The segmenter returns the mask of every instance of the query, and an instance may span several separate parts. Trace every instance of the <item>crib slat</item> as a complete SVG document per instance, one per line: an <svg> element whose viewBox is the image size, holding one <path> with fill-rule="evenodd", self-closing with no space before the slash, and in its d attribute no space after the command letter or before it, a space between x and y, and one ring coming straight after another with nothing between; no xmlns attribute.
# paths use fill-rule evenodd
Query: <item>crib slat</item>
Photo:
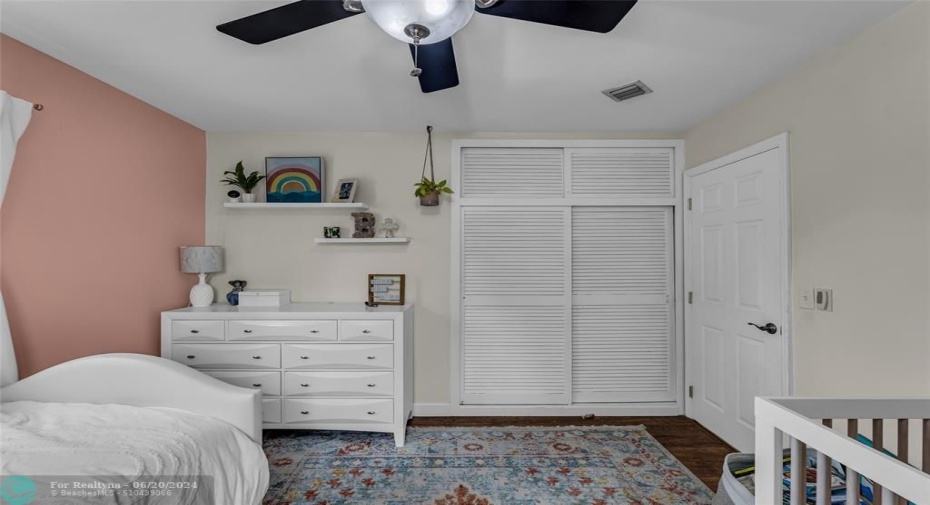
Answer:
<svg viewBox="0 0 930 505"><path fill-rule="evenodd" d="M897 424L897 433L898 443L897 447L898 451L898 459L903 462L908 463L908 431L909 429L908 424L909 419L898 419Z"/></svg>
<svg viewBox="0 0 930 505"><path fill-rule="evenodd" d="M790 505L804 505L806 502L806 444L797 439L791 438L791 454L790 477L791 481L790 492Z"/></svg>
<svg viewBox="0 0 930 505"><path fill-rule="evenodd" d="M909 459L909 419L897 419L897 447L898 459L906 464ZM901 505L905 505L908 503L904 498L898 497L894 503Z"/></svg>
<svg viewBox="0 0 930 505"><path fill-rule="evenodd" d="M846 505L859 505L860 501L859 476L858 472L847 466L846 469Z"/></svg>
<svg viewBox="0 0 930 505"><path fill-rule="evenodd" d="M886 488L885 487L882 491L881 495L876 495L876 497L881 496L881 500L886 503L891 504L895 504L896 497L893 492Z"/></svg>
<svg viewBox="0 0 930 505"><path fill-rule="evenodd" d="M831 485L832 463L831 458L821 451L818 451L817 468L817 482L816 505L831 505Z"/></svg>
<svg viewBox="0 0 930 505"><path fill-rule="evenodd" d="M923 419L922 422L923 427L921 444L922 450L922 470L926 473L930 473L930 419Z"/></svg>
<svg viewBox="0 0 930 505"><path fill-rule="evenodd" d="M873 446L875 450L880 452L884 449L883 438L883 419L873 419L872 422ZM882 487L880 484L873 482L873 505L881 505L884 501L884 495ZM894 502L886 502L892 504Z"/></svg>

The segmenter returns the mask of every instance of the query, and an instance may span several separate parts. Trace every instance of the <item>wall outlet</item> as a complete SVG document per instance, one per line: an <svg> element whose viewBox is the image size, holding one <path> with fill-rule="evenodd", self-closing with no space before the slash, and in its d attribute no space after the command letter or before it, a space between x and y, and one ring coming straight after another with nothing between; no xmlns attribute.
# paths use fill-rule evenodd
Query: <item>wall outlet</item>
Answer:
<svg viewBox="0 0 930 505"><path fill-rule="evenodd" d="M815 308L814 303L813 288L809 286L799 289L799 305L801 309L807 309L812 310Z"/></svg>
<svg viewBox="0 0 930 505"><path fill-rule="evenodd" d="M816 309L820 311L833 311L833 298L832 289L816 288L814 290L814 301Z"/></svg>

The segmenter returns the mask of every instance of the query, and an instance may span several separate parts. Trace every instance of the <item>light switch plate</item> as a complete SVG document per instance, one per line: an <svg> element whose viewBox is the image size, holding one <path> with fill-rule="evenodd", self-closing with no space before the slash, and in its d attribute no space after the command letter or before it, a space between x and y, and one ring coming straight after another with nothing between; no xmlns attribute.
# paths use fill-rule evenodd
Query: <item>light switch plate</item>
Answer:
<svg viewBox="0 0 930 505"><path fill-rule="evenodd" d="M833 311L833 298L832 289L818 288L814 288L814 303L817 310L822 311Z"/></svg>
<svg viewBox="0 0 930 505"><path fill-rule="evenodd" d="M807 309L811 310L815 309L813 293L813 288L810 286L799 288L799 305L801 309Z"/></svg>

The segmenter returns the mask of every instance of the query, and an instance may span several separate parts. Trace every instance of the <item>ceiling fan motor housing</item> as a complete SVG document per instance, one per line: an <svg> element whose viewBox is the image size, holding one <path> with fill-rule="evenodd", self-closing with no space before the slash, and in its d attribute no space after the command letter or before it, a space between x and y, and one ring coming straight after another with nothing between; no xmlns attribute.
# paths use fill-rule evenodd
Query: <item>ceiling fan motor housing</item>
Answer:
<svg viewBox="0 0 930 505"><path fill-rule="evenodd" d="M413 42L413 37L408 34L408 27L416 26L425 28L429 35L420 35L420 44L431 44L440 42L450 37L465 26L470 20L475 11L475 0L360 0L366 13L377 25L394 38L406 43Z"/></svg>

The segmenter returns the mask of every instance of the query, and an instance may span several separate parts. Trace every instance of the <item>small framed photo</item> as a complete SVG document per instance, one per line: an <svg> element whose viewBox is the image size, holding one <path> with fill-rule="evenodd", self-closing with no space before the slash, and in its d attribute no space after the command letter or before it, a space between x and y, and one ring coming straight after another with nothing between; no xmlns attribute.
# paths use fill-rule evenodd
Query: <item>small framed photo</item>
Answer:
<svg viewBox="0 0 930 505"><path fill-rule="evenodd" d="M404 305L405 301L405 274L369 274L368 279L368 304L391 305Z"/></svg>
<svg viewBox="0 0 930 505"><path fill-rule="evenodd" d="M336 189L332 198L332 202L337 203L353 203L354 201L358 184L358 179L354 178L350 178L346 179L339 179L336 185Z"/></svg>
<svg viewBox="0 0 930 505"><path fill-rule="evenodd" d="M266 157L266 188L267 203L320 203L325 202L324 195L325 180L323 158L318 156L306 156L302 157Z"/></svg>

